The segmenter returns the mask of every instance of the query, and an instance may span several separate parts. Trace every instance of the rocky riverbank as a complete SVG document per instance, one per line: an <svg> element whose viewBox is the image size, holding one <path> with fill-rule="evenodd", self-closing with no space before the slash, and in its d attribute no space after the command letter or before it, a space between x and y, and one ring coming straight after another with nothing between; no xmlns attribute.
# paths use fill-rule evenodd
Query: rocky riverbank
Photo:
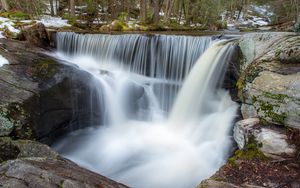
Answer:
<svg viewBox="0 0 300 188"><path fill-rule="evenodd" d="M29 42L23 42L4 39L0 39L0 54L10 63L0 66L0 187L127 187L82 168L60 156L45 144L51 144L57 137L76 129L91 125L101 124L102 118L100 114L98 98L93 95L93 87L87 83L94 83L93 77L89 74L78 69L77 67L61 61L49 55L50 47L50 41L42 25L37 25L34 29L25 31L24 36ZM243 120L237 122L234 128L234 139L237 144L236 150L225 165L214 175L209 179L202 182L198 187L300 187L300 72L300 36L292 33L254 33L242 36L238 43L243 57L239 66L230 66L231 75L225 83L226 87L231 89L235 99L241 103L241 112ZM91 109L96 113L93 119L87 118Z"/></svg>
<svg viewBox="0 0 300 188"><path fill-rule="evenodd" d="M91 187L120 188L125 186L100 175L84 169L72 162L63 158L49 147L41 143L51 144L59 136L76 129L93 124L97 124L101 119L100 114L95 114L95 118L92 120L88 118L87 114L91 108L97 108L97 105L93 105L93 100L97 104L97 100L92 97L86 98L94 92L87 83L93 82L93 77L87 73L80 70L76 67L70 65L66 62L62 62L48 55L49 51L49 47L44 46L47 50L33 46L29 43L4 39L0 39L0 55L9 62L0 67L0 183L0 187L15 187L22 188L29 187L33 188L48 187ZM32 31L29 35L34 37L37 31Z"/></svg>
<svg viewBox="0 0 300 188"><path fill-rule="evenodd" d="M214 175L209 179L202 182L198 187L294 187L292 188L300 187L300 97L300 36L292 33L256 33L244 35L238 42L243 55L243 59L241 63L240 77L237 83L237 87L241 104L241 112L244 119L236 123L234 129L234 139L237 144L237 149L224 166Z"/></svg>

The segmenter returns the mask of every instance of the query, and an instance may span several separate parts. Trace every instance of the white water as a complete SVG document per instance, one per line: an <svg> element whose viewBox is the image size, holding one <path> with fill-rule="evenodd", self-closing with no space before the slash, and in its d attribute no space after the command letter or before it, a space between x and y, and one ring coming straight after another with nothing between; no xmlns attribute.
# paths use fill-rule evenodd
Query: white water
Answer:
<svg viewBox="0 0 300 188"><path fill-rule="evenodd" d="M167 112L162 109L152 87L154 83L169 84L172 80L148 77L125 70L114 64L104 63L99 63L96 58L82 56L59 56L78 65L83 69L93 74L99 82L94 86L100 88L106 102L103 107L107 111L103 114L107 119L105 126L84 129L73 133L55 145L56 149L66 157L88 168L132 187L141 188L185 188L194 187L204 179L212 175L225 161L231 144L230 139L230 130L237 106L232 102L228 93L221 89L216 89L217 85L226 65L226 61L230 51L231 45L224 42L219 42L208 49L197 62L189 75L186 79L173 107L169 119Z"/></svg>

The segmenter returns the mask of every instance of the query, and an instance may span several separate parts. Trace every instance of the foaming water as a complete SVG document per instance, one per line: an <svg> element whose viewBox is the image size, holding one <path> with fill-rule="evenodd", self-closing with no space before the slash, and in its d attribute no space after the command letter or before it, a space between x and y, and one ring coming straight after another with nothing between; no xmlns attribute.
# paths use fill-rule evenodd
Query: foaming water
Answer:
<svg viewBox="0 0 300 188"><path fill-rule="evenodd" d="M202 180L210 176L225 162L231 142L230 131L237 107L235 103L231 101L229 94L224 90L216 88L226 67L226 61L230 55L232 45L224 41L220 41L209 48L199 59L183 84L177 80L146 75L126 69L122 66L118 66L118 62L111 64L112 59L100 63L96 56L88 55L73 56L62 54L58 54L61 58L76 64L83 69L93 74L98 81L94 84L100 90L105 102L102 106L106 118L105 125L77 131L69 135L54 146L63 155L81 165L132 187L141 188L185 188L194 187ZM183 85L169 114L160 104L160 96L155 93L154 84L160 84L164 86L171 84Z"/></svg>

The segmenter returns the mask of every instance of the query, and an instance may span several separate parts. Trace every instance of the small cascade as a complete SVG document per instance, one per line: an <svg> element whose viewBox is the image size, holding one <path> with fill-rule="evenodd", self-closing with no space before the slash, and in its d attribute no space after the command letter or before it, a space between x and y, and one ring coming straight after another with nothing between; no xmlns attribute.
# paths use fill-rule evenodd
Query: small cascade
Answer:
<svg viewBox="0 0 300 188"><path fill-rule="evenodd" d="M99 81L94 83L101 93L104 102L102 106L103 116L107 118L104 126L83 129L70 134L57 143L54 147L66 157L94 171L135 188L191 188L210 176L225 162L231 145L230 132L235 115L237 106L231 99L229 93L217 87L222 80L233 46L229 41L211 41L211 39L192 37L156 36L154 38L138 35L111 36L107 35L80 35L72 33L60 33L58 37L58 57L75 64L92 74ZM197 51L199 59L185 65L186 61L191 60L196 46L188 46L194 43L192 39L203 41L208 41L210 47L204 47ZM166 66L164 72L168 74L155 73L157 66ZM174 69L170 68L176 63L183 64ZM165 110L164 105L173 106L172 109ZM155 89L154 84L159 84L163 88ZM145 66L154 72L147 73ZM184 43L185 47L175 46ZM157 90L165 93L161 96ZM159 60L163 55L166 60ZM142 56L145 61L138 61ZM177 96L178 87L180 90Z"/></svg>

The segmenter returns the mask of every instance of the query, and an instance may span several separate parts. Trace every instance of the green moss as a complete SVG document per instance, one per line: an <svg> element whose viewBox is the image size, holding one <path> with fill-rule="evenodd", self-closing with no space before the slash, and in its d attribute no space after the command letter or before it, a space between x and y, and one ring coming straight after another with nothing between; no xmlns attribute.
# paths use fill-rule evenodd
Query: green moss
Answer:
<svg viewBox="0 0 300 188"><path fill-rule="evenodd" d="M263 92L263 95L269 98L280 101L281 102L283 102L285 98L287 98L290 96L283 94L276 94L268 92Z"/></svg>
<svg viewBox="0 0 300 188"><path fill-rule="evenodd" d="M225 181L225 179L220 177L213 177L208 179L211 179L209 180L218 181Z"/></svg>
<svg viewBox="0 0 300 188"><path fill-rule="evenodd" d="M33 75L33 79L39 81L52 78L56 73L57 71L57 64L54 60L50 59L42 59L35 63L34 62L33 68L34 70Z"/></svg>
<svg viewBox="0 0 300 188"><path fill-rule="evenodd" d="M254 160L256 159L261 160L265 160L269 159L258 149L262 147L262 144L257 142L254 138L249 138L248 142L242 150L237 150L234 154L234 156L230 157L228 160L229 164L233 167L237 167L238 165L237 161L240 160Z"/></svg>
<svg viewBox="0 0 300 188"><path fill-rule="evenodd" d="M279 125L284 125L285 119L287 118L287 114L286 112L280 113L275 112L275 107L279 107L277 106L279 105L271 104L270 103L260 100L255 101L258 103L260 107L259 110L260 111L264 113L264 118L265 116L266 121L268 121L268 117L273 123L281 124ZM280 95L278 96L275 97L280 97L282 99L283 96Z"/></svg>
<svg viewBox="0 0 300 188"><path fill-rule="evenodd" d="M15 12L10 12L9 15L10 18L18 20L23 20L30 19L30 16L27 14L23 12L19 11L13 11Z"/></svg>
<svg viewBox="0 0 300 188"><path fill-rule="evenodd" d="M252 83L255 78L260 74L260 72L264 71L263 70L262 68L257 66L253 66L247 74L246 73L245 79L247 82Z"/></svg>

